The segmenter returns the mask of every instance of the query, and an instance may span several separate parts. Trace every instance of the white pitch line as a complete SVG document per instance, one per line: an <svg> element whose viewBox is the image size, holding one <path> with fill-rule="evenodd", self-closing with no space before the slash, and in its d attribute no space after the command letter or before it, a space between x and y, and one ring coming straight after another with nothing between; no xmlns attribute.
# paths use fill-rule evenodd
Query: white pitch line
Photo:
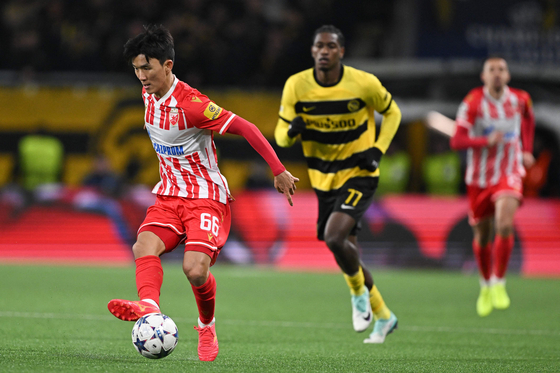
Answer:
<svg viewBox="0 0 560 373"><path fill-rule="evenodd" d="M505 335L532 335L560 337L560 330L546 330L512 329L480 328L445 327L446 326L413 326L399 325L399 330L414 332L462 333L488 334ZM340 323L323 323L280 321L235 320L220 319L219 324L267 327L302 328L327 329L348 329L348 325ZM45 319L80 320L103 321L111 321L116 319L112 316L106 315L65 314L51 313L28 312L0 311L0 317L11 318ZM183 322L187 323L193 320L184 318L174 317L175 322Z"/></svg>

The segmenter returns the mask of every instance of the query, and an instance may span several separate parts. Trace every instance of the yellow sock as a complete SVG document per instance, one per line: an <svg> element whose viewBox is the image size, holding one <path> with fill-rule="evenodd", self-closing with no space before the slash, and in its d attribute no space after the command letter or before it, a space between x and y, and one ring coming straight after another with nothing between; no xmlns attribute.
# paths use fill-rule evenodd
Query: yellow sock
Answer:
<svg viewBox="0 0 560 373"><path fill-rule="evenodd" d="M390 319L390 311L386 305L380 293L375 285L374 285L370 292L370 302L372 307L372 311L376 320L381 319Z"/></svg>
<svg viewBox="0 0 560 373"><path fill-rule="evenodd" d="M346 281L350 289L352 295L359 296L363 294L366 290L365 285L365 280L362 268L360 267L358 272L352 276L345 274L343 274Z"/></svg>

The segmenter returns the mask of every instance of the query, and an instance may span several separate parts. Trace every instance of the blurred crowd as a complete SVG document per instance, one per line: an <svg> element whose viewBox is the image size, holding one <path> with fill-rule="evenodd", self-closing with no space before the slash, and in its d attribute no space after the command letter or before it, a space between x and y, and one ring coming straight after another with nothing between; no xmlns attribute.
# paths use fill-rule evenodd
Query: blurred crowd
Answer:
<svg viewBox="0 0 560 373"><path fill-rule="evenodd" d="M19 71L32 78L34 72L57 71L126 72L128 67L122 57L122 47L129 38L141 32L144 24L157 23L168 27L175 39L176 50L175 73L192 85L223 86L233 85L246 87L268 85L281 86L289 75L311 66L310 48L313 31L323 24L334 24L342 30L350 44L356 45L356 49L348 48L347 56L357 53L375 57L380 55L384 38L392 19L393 3L380 0L216 0L212 1L192 0L170 0L165 2L154 0L119 1L103 0L4 0L0 6L0 47L5 57L0 60L0 69ZM366 33L368 40L363 40Z"/></svg>

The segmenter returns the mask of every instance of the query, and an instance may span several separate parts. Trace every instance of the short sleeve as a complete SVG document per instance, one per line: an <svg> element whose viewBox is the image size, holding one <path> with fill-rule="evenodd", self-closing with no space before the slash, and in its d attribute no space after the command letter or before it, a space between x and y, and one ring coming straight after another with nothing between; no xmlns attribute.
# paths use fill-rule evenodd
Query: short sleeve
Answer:
<svg viewBox="0 0 560 373"><path fill-rule="evenodd" d="M188 98L189 104L185 105L187 120L192 125L201 129L208 129L221 134L225 133L235 115L231 112L222 108L212 101L207 96L200 94Z"/></svg>
<svg viewBox="0 0 560 373"><path fill-rule="evenodd" d="M393 99L391 94L387 90L381 83L378 78L371 74L367 74L369 82L367 85L368 89L372 91L372 106L374 110L381 114L385 113L390 107Z"/></svg>
<svg viewBox="0 0 560 373"><path fill-rule="evenodd" d="M279 117L283 119L289 123L296 117L295 105L297 101L297 98L295 94L295 88L294 79L290 78L286 82L283 90L279 112Z"/></svg>
<svg viewBox="0 0 560 373"><path fill-rule="evenodd" d="M468 94L465 98L460 105L456 117L456 124L463 127L467 128L471 128L474 124L476 119L477 107L475 98L473 94Z"/></svg>
<svg viewBox="0 0 560 373"><path fill-rule="evenodd" d="M275 131L275 139L278 145L282 147L291 147L295 142L297 138L290 138L287 133L289 129L290 123L296 116L295 103L296 105L297 99L295 93L295 86L293 78L289 78L286 82L283 91L279 113L279 117Z"/></svg>

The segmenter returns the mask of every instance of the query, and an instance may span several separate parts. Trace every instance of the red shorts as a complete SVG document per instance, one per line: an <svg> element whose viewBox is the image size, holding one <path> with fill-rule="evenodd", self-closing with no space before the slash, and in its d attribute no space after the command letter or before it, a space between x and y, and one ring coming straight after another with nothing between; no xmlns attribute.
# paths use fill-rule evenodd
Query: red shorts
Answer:
<svg viewBox="0 0 560 373"><path fill-rule="evenodd" d="M211 266L215 263L220 250L224 245L228 237L231 225L231 219L230 206L210 199L193 199L178 197L170 197L157 195L155 204L148 208L145 219L138 230L138 234L144 231L151 231L163 240L166 248L165 252L169 252L175 249L181 242L185 242L185 251L196 251L203 252L211 257Z"/></svg>
<svg viewBox="0 0 560 373"><path fill-rule="evenodd" d="M473 185L467 185L467 193L469 201L469 222L472 226L476 224L481 220L493 216L495 212L495 204L496 200L503 196L510 196L515 198L522 202L523 194L522 180L520 176L512 175L507 177L502 177L497 184L485 188L481 188Z"/></svg>

